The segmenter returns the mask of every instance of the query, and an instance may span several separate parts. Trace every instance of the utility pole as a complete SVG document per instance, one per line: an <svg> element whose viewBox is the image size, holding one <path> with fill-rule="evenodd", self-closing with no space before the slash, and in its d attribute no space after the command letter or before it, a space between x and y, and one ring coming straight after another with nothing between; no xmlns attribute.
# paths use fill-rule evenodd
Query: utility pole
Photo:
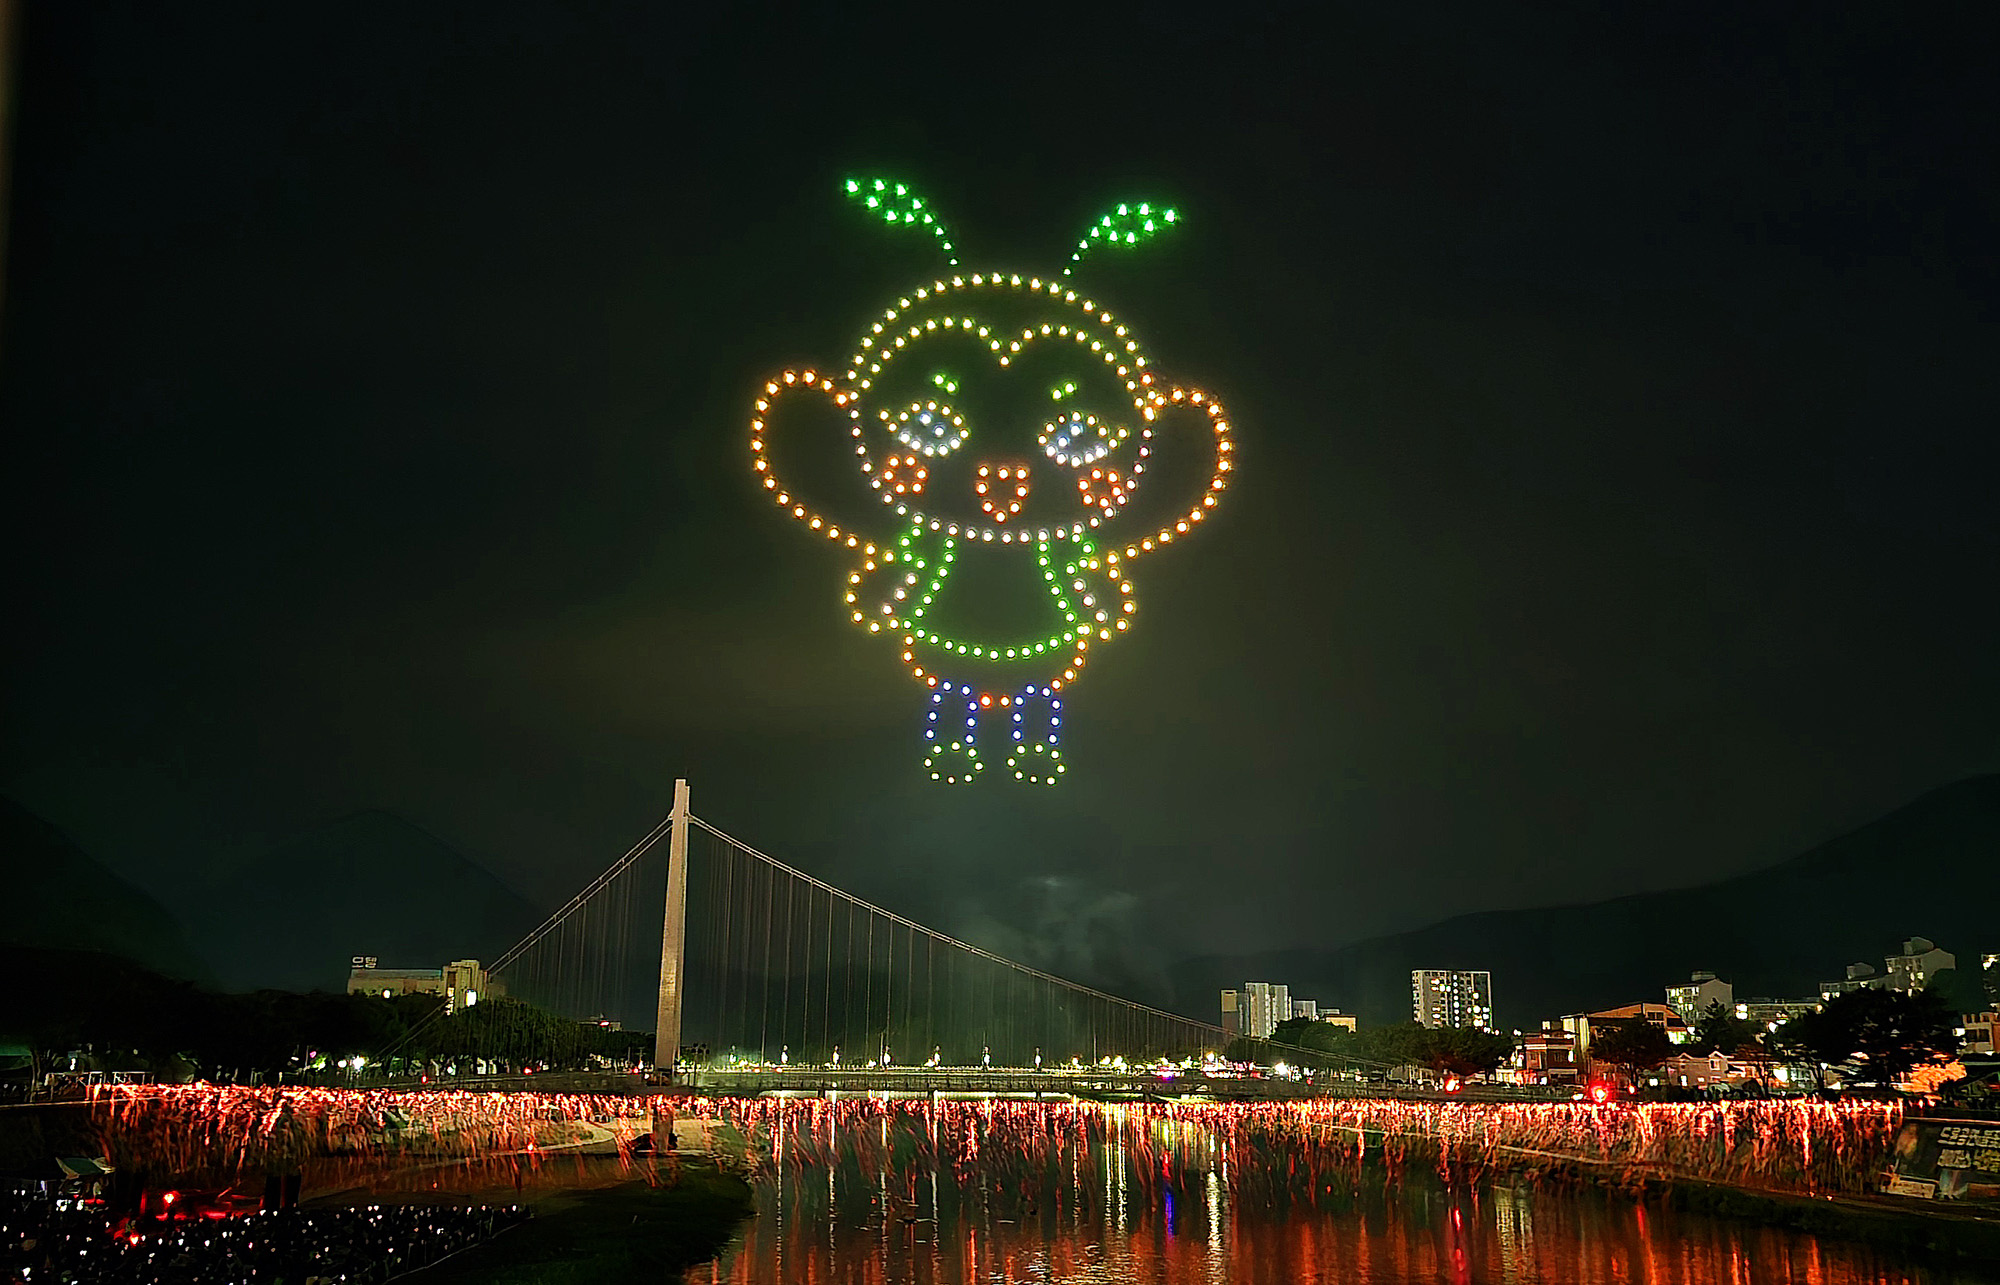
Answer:
<svg viewBox="0 0 2000 1285"><path fill-rule="evenodd" d="M685 964L689 787L686 779L677 779L674 786L673 809L670 815L669 858L663 928L654 1061L655 1070L674 1077L681 1043L681 1025Z"/></svg>

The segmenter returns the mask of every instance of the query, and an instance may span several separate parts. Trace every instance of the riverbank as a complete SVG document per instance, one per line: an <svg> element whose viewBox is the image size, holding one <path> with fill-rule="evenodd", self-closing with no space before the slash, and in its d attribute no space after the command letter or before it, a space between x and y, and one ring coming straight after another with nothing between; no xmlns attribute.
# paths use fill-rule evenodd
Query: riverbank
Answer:
<svg viewBox="0 0 2000 1285"><path fill-rule="evenodd" d="M536 1205L533 1217L518 1227L406 1278L413 1285L622 1285L626 1282L658 1284L717 1256L755 1207L752 1189L745 1180L703 1161L684 1161L674 1178L658 1183L637 1179L619 1185L553 1195Z"/></svg>
<svg viewBox="0 0 2000 1285"><path fill-rule="evenodd" d="M1529 1190L1595 1189L1623 1196L1638 1204L1694 1213L1948 1262L2000 1263L2000 1206L1984 1203L1939 1202L1862 1192L1812 1194L1707 1180L1683 1174L1650 1174L1595 1162L1530 1155L1488 1157L1475 1161L1429 1153L1423 1165L1470 1180ZM1377 1151L1373 1163L1382 1163L1383 1155Z"/></svg>
<svg viewBox="0 0 2000 1285"><path fill-rule="evenodd" d="M883 1173L909 1161L889 1144L893 1134L944 1173L973 1162L1016 1183L1102 1145L1134 1160L1130 1181L1183 1196L1225 1173L1231 1194L1283 1194L1301 1177L1323 1186L1381 1164L1401 1173L1442 1170L1503 1185L1586 1186L1773 1227L1956 1259L2000 1259L1993 1220L1952 1207L1873 1195L1902 1113L1882 1104L1751 1103L1593 1106L1337 1100L1247 1106L793 1099L610 1098L568 1095L308 1090L260 1091L197 1086L105 1095L88 1114L130 1195L151 1177L198 1190L235 1186L252 1195L271 1172L297 1175L312 1206L528 1204L537 1217L433 1273L436 1281L495 1279L515 1285L660 1277L663 1261L688 1266L716 1253L751 1206L750 1176L768 1163L823 1169L851 1160ZM671 1100L679 1159L653 1161L645 1144ZM39 1147L58 1144L79 1122L50 1118L27 1130Z"/></svg>
<svg viewBox="0 0 2000 1285"><path fill-rule="evenodd" d="M1893 1196L1846 1195L1808 1196L1680 1180L1644 1183L1641 1196L1675 1208L1790 1230L1818 1237L1845 1239L1896 1252L1970 1263L2000 1263L2000 1208L1917 1201Z"/></svg>
<svg viewBox="0 0 2000 1285"><path fill-rule="evenodd" d="M1454 1146L1436 1139L1399 1138L1392 1149L1378 1133L1370 1162L1435 1166L1475 1180L1521 1184L1534 1188L1590 1187L1620 1193L1638 1202L1942 1260L1985 1263L2000 1262L2000 1206L1987 1202L1938 1202L1877 1193L1855 1183L1867 1174L1867 1156L1849 1166L1849 1186L1831 1191L1788 1191L1744 1174L1741 1166L1717 1166L1738 1171L1728 1177L1710 1177L1664 1164L1657 1158L1585 1158L1534 1148L1489 1143L1480 1147Z"/></svg>

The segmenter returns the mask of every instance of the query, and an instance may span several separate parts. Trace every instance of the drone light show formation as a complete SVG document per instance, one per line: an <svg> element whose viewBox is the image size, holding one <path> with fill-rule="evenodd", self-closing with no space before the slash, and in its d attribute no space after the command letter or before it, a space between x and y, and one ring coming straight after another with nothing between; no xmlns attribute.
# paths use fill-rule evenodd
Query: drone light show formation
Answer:
<svg viewBox="0 0 2000 1285"><path fill-rule="evenodd" d="M1088 228L1059 276L962 271L956 248L928 201L901 182L871 177L845 181L847 198L871 219L931 236L952 272L909 290L868 326L840 372L789 369L765 384L751 423L752 466L773 501L807 528L853 553L844 596L853 623L892 645L927 693L923 763L930 780L969 783L998 761L1015 781L1053 785L1065 772L1060 735L1069 691L1092 658L1131 627L1138 613L1131 570L1140 558L1191 534L1212 515L1231 478L1233 446L1228 415L1212 394L1161 377L1129 327L1076 287L1070 277L1093 251L1134 250L1180 223L1178 211L1145 203L1122 203ZM814 422L851 447L860 477L854 521L836 520L779 477L776 458ZM1137 500L1149 464L1166 477L1166 504Z"/></svg>

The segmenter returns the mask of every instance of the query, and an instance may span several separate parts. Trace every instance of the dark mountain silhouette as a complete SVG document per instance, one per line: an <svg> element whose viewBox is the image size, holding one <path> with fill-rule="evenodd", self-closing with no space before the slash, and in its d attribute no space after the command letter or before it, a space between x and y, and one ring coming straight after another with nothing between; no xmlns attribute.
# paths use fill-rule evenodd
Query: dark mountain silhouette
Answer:
<svg viewBox="0 0 2000 1285"><path fill-rule="evenodd" d="M1864 960L1879 969L1906 936L1925 935L1975 969L1981 952L2000 951L2000 807L2000 775L1985 775L1940 788L1876 821L1773 867L1702 886L1634 895L1592 904L1479 913L1333 950L1301 949L1187 961L1174 970L1175 990L1184 1012L1214 1020L1218 990L1252 980L1285 982L1293 994L1358 1013L1366 1025L1410 1020L1410 971L1419 967L1491 970L1498 1023L1531 1030L1546 1018L1643 1000L1663 1003L1663 988L1705 968L1734 984L1737 996L1810 996L1821 979L1839 977L1847 963Z"/></svg>
<svg viewBox="0 0 2000 1285"><path fill-rule="evenodd" d="M384 811L359 812L251 855L215 853L204 863L161 867L128 866L121 876L82 851L53 826L11 800L0 800L0 892L8 893L6 943L110 952L176 976L238 989L343 989L350 957L373 954L387 967L435 967L454 958L492 959L540 922L541 912L484 868L417 825Z"/></svg>
<svg viewBox="0 0 2000 1285"><path fill-rule="evenodd" d="M181 923L161 902L87 855L63 832L10 799L0 798L0 899L4 899L4 917L0 917L0 941L10 946L43 947L114 953L174 977L198 981L210 980L212 972L191 944Z"/></svg>
<svg viewBox="0 0 2000 1285"><path fill-rule="evenodd" d="M543 918L529 902L485 869L417 825L384 811L359 812L296 838L213 878L207 914L187 914L225 986L341 989L352 955L374 955L387 967L435 967L455 958L493 959Z"/></svg>

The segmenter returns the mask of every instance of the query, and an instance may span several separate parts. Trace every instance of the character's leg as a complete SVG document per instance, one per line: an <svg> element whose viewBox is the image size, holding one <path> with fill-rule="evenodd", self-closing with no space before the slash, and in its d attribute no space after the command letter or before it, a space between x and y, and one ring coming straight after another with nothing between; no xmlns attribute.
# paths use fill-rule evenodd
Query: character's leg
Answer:
<svg viewBox="0 0 2000 1285"><path fill-rule="evenodd" d="M932 692L924 729L924 766L932 780L950 784L970 783L986 766L976 745L981 711L977 699L967 694L941 688Z"/></svg>
<svg viewBox="0 0 2000 1285"><path fill-rule="evenodd" d="M1009 754L1006 766L1017 780L1053 785L1066 771L1060 746L1063 701L1058 697L1051 697L1032 691L1015 698L1007 728Z"/></svg>

